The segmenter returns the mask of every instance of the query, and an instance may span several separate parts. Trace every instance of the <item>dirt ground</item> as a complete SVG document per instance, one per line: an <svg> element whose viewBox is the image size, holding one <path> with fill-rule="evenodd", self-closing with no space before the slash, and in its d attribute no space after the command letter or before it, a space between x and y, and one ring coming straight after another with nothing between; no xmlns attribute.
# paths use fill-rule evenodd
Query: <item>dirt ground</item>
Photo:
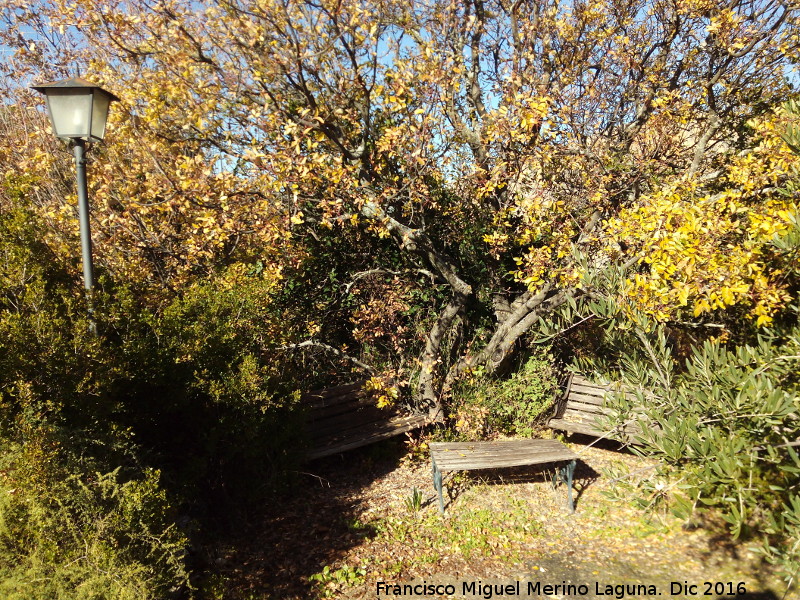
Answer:
<svg viewBox="0 0 800 600"><path fill-rule="evenodd" d="M550 471L526 468L459 475L447 479L446 515L440 518L428 462L421 451L417 460L410 460L401 443L388 444L307 465L307 471L299 474L301 486L251 519L247 531L206 549L210 573L200 589L206 598L266 600L326 597L348 599L377 598L641 598L645 597L774 600L800 599L796 589L791 589L744 544L734 546L718 525L694 523L689 527L667 514L652 510L648 517L632 505L622 483L649 475L654 465L640 458L613 448L587 447L577 442L569 444L580 456L576 477L576 513L566 511L564 486L553 490ZM412 500L414 487L422 493L417 511ZM616 482L608 471L631 474Z"/></svg>

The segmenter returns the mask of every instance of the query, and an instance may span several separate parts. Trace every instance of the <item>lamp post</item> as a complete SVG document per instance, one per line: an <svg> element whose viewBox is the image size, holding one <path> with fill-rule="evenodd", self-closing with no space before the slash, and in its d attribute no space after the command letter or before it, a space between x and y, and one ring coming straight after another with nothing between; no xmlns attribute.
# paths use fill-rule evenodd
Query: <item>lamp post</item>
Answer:
<svg viewBox="0 0 800 600"><path fill-rule="evenodd" d="M70 140L75 158L77 175L77 187L84 284L87 300L91 333L96 334L96 325L93 312L93 293L94 283L86 174L86 145L103 139L110 103L119 100L115 95L81 78L73 78L35 86L32 89L45 95L49 114L53 130L59 138Z"/></svg>

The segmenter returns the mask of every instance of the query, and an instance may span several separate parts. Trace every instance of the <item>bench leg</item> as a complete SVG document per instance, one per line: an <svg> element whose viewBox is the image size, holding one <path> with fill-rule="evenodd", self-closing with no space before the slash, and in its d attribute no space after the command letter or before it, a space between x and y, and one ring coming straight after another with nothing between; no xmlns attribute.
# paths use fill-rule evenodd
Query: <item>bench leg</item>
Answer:
<svg viewBox="0 0 800 600"><path fill-rule="evenodd" d="M442 474L437 465L434 459L432 457L432 464L433 480L434 486L438 494L439 500L440 513L444 516L444 507L442 489Z"/></svg>

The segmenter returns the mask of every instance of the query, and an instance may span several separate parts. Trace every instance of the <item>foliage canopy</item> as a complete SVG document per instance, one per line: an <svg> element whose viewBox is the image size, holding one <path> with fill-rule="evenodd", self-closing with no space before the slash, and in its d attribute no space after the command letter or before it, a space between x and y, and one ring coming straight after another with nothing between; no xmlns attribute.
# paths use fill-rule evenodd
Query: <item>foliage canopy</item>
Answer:
<svg viewBox="0 0 800 600"><path fill-rule="evenodd" d="M766 326L794 293L782 273L771 269L763 247L773 234L786 232L796 209L796 198L767 191L796 167L796 158L774 132L781 115L768 112L791 95L799 37L794 7L777 1L692 1L399 2L145 1L30 3L4 0L5 43L17 49L13 79L25 83L33 76L59 77L74 66L123 97L108 143L94 169L98 254L110 273L172 288L224 262L256 262L280 282L302 272L310 281L298 281L311 314L351 315L357 332L312 318L287 335L289 344L308 339L344 346L381 338L376 362L415 384L415 397L436 405L455 379L474 367L497 369L541 316L570 299L591 295L584 276L611 263L634 266L619 293L660 320L709 319L732 306ZM18 148L21 167L50 162L40 128ZM61 198L46 197L39 208L64 232L73 216ZM361 285L367 283L391 301L382 307L350 297ZM417 319L407 313L422 289L433 290ZM402 352L390 341L395 321L406 333ZM22 110L34 101L18 87L12 100Z"/></svg>

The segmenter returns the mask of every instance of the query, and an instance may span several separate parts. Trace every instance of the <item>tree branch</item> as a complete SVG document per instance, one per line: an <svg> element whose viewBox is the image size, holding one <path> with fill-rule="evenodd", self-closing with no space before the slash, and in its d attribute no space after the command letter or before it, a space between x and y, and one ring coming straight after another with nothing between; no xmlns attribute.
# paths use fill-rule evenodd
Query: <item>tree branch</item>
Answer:
<svg viewBox="0 0 800 600"><path fill-rule="evenodd" d="M299 343L289 344L276 348L276 350L299 350L305 348L319 348L332 353L339 357L349 361L364 370L373 375L379 371L354 357L349 355L335 347L325 343L313 340L307 340Z"/></svg>

